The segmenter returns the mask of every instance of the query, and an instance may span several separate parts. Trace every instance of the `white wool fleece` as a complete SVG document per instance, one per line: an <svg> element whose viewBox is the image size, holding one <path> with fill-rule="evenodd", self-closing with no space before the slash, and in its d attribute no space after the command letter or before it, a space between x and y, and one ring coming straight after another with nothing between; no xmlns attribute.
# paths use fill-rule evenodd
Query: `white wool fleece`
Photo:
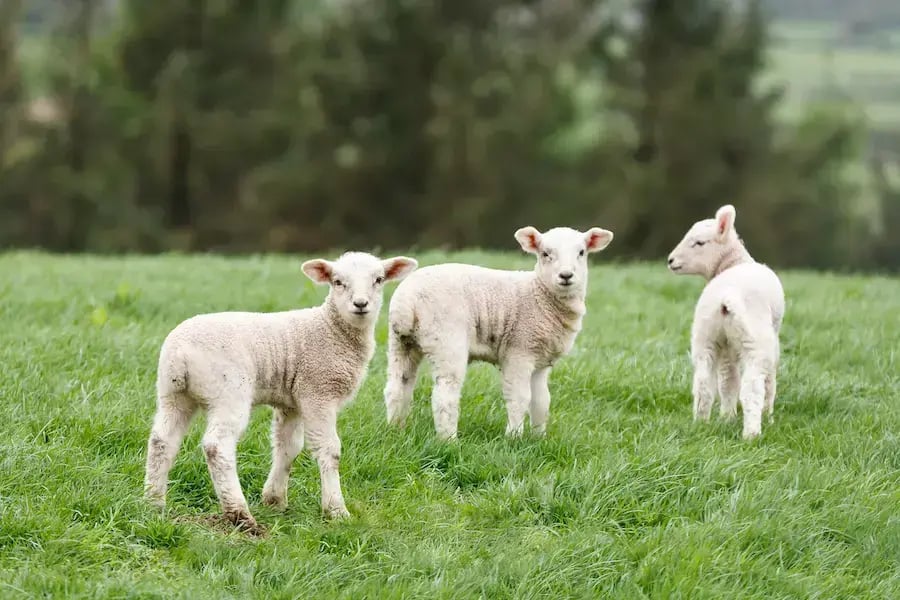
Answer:
<svg viewBox="0 0 900 600"><path fill-rule="evenodd" d="M500 366L508 416L507 435L521 435L526 412L530 415L533 432L545 433L550 401L548 378L554 362L570 350L581 328L588 273L587 254L604 249L612 240L613 233L596 227L584 233L568 228L554 228L543 234L531 226L518 230L515 236L524 250L539 257L532 272L504 271L463 264L447 264L422 268L398 286L390 304L387 384L385 390L387 416L390 423L402 425L408 416L418 369L423 358L430 360L434 381L432 405L436 433L445 440L457 436L460 394L469 361L479 360Z"/></svg>
<svg viewBox="0 0 900 600"><path fill-rule="evenodd" d="M366 253L345 253L335 262L318 259L304 263L301 270L315 282L332 286L324 303L318 307L274 313L229 312L200 315L184 321L166 337L160 353L157 384L157 411L148 443L145 486L146 496L157 505L164 505L169 472L194 413L200 408L207 410L207 425L202 444L210 474L223 512L231 522L249 532L260 531L250 512L237 477L236 448L255 404L266 404L275 408L272 428L273 464L263 490L263 502L279 507L286 506L288 479L292 463L305 442L318 462L321 478L323 510L328 517L348 516L340 485L338 467L341 445L336 428L337 410L356 394L374 350L374 328L380 310L384 282L400 279L416 268L416 261L402 256L382 261Z"/></svg>
<svg viewBox="0 0 900 600"><path fill-rule="evenodd" d="M784 292L778 276L768 267L754 261L739 238L734 227L735 211L734 206L726 205L718 210L715 218L698 221L668 257L668 267L673 273L701 275L708 280L695 308L691 339L691 352L694 370L693 394L695 419L708 420L718 387L722 417L734 418L739 399L743 410L743 438L753 439L761 433L762 414L767 412L772 422L776 388L776 374L780 355L779 334L785 310Z"/></svg>

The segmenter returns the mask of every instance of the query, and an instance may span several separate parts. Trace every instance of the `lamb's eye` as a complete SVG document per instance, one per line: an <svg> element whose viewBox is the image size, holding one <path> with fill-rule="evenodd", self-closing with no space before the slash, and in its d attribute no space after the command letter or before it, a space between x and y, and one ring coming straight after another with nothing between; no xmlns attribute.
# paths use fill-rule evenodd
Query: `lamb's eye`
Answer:
<svg viewBox="0 0 900 600"><path fill-rule="evenodd" d="M549 258L550 254L546 251L542 251L541 254L542 258L546 258L545 259Z"/></svg>
<svg viewBox="0 0 900 600"><path fill-rule="evenodd" d="M707 242L700 240L696 240L692 245L692 247L695 247L702 246Z"/></svg>
<svg viewBox="0 0 900 600"><path fill-rule="evenodd" d="M585 254L585 250L583 249L582 248L579 252L578 256L581 257L583 257Z"/></svg>
<svg viewBox="0 0 900 600"><path fill-rule="evenodd" d="M343 286L343 282L339 279L334 279L332 283L333 283L333 286L337 287L341 287Z"/></svg>
<svg viewBox="0 0 900 600"><path fill-rule="evenodd" d="M380 276L378 276L377 278L376 276L375 283L378 285L382 284L384 281L384 277Z"/></svg>

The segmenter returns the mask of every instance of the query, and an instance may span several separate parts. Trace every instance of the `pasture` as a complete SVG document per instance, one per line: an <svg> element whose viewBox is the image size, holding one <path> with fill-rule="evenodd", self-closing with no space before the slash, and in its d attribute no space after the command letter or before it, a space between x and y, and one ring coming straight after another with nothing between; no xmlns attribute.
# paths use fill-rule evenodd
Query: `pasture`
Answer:
<svg viewBox="0 0 900 600"><path fill-rule="evenodd" d="M26 252L0 256L0 598L135 598L527 598L550 597L676 598L895 598L900 596L900 279L791 272L782 275L788 298L775 422L752 444L741 441L739 423L692 424L688 343L691 311L703 282L669 274L662 264L614 265L602 253L593 258L586 324L572 354L561 361L551 378L551 417L547 439L508 440L497 373L484 364L471 367L464 391L458 443L436 442L427 399L431 382L422 372L408 428L395 431L386 425L382 397L386 332L384 313L376 333L379 345L361 394L341 413L342 481L352 519L332 524L320 518L318 471L306 452L294 464L286 513L268 510L258 502L269 465L269 409L258 408L239 449L239 476L255 516L269 531L263 539L248 538L223 526L199 445L202 424L195 422L176 462L165 516L145 505L141 497L145 446L154 409L154 379L159 346L170 328L195 313L226 310L279 310L317 303L326 293L301 276L298 257L62 257ZM525 255L410 253L424 264L457 260L494 266L532 268Z"/></svg>

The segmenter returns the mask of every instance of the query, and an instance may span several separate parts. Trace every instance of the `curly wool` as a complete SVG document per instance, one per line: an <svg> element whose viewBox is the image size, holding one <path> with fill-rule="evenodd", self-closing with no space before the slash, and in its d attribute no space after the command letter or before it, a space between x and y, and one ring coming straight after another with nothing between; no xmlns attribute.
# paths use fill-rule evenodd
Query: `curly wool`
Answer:
<svg viewBox="0 0 900 600"><path fill-rule="evenodd" d="M195 316L181 323L165 339L160 353L157 384L157 411L148 445L145 487L147 497L156 504L164 505L169 471L194 413L201 408L207 410L207 426L202 444L210 474L224 514L235 524L253 532L258 529L237 479L236 446L248 423L252 407L262 403L274 408L272 432L273 465L263 490L263 502L284 508L291 464L306 442L319 465L322 483L322 508L327 515L337 517L348 515L340 486L338 467L341 446L335 425L339 408L357 394L375 348L374 327L381 304L383 281L400 278L415 267L415 261L402 257L381 261L365 253L347 253L335 262L320 260L308 261L302 268L316 283L328 283L332 286L324 303L318 307L274 313L227 312Z"/></svg>
<svg viewBox="0 0 900 600"><path fill-rule="evenodd" d="M542 234L533 228L525 228L516 233L524 249L540 256L534 272L506 271L462 264L446 264L422 268L400 285L392 298L389 315L388 380L384 391L389 422L401 425L408 416L416 376L422 358L430 360L434 379L432 404L436 433L442 438L456 438L459 413L459 398L468 363L477 360L497 365L501 370L508 417L507 435L521 435L526 414L530 415L532 429L541 435L546 429L550 399L547 383L551 368L558 359L570 351L581 328L587 279L586 253L602 249L612 240L612 233L596 228L584 233L561 227Z"/></svg>

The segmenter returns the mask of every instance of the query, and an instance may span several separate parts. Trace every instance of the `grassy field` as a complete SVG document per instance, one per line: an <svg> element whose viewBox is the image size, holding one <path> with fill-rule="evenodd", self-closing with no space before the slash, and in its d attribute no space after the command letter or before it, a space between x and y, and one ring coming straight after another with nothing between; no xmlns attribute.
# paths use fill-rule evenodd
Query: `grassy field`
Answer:
<svg viewBox="0 0 900 600"><path fill-rule="evenodd" d="M153 389L158 348L168 329L194 313L233 309L272 311L319 302L325 293L301 276L296 257L225 258L209 257L99 258L13 253L0 256L0 597L133 598L485 597L752 598L897 598L900 594L900 364L900 280L793 273L783 275L789 299L775 423L754 443L741 442L739 424L718 422L696 427L690 420L689 315L702 283L668 274L662 265L616 266L594 260L585 327L572 354L561 362L551 378L551 422L547 439L504 439L505 414L495 370L474 365L465 386L458 443L444 444L433 440L426 378L421 378L411 422L404 432L387 428L381 396L384 374L384 318L377 331L379 348L360 396L341 415L343 489L353 516L347 522L329 523L320 518L318 469L306 453L295 462L286 514L265 509L258 500L269 465L268 409L258 409L239 449L240 477L255 515L270 531L262 540L227 531L207 518L219 511L198 445L202 426L195 422L174 469L167 516L141 502L144 449L154 408ZM466 253L451 258L491 265L531 267L525 256ZM419 255L425 264L447 260L447 255Z"/></svg>

